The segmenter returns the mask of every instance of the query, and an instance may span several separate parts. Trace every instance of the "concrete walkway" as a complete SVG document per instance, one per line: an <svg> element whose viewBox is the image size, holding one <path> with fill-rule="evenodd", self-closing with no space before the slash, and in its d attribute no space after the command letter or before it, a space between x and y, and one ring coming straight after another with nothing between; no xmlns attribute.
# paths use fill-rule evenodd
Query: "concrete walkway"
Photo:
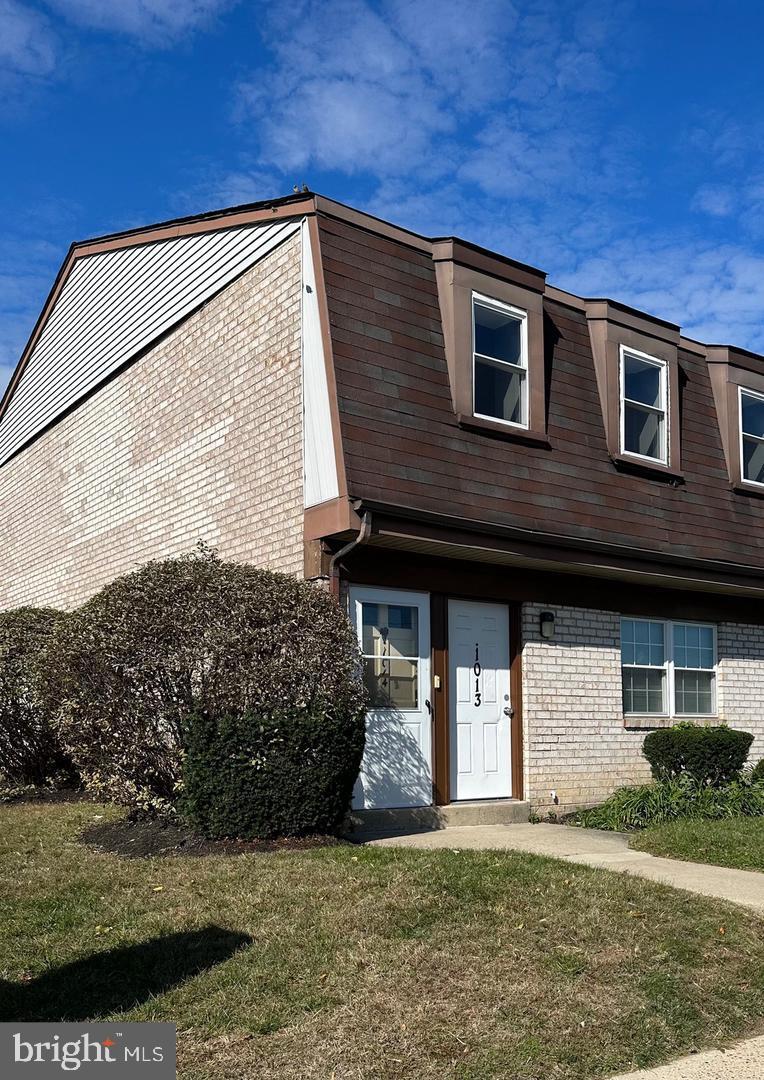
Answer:
<svg viewBox="0 0 764 1080"><path fill-rule="evenodd" d="M455 827L446 829L383 838L369 841L374 845L460 849L513 849L559 858L591 866L624 872L704 895L734 902L764 913L764 873L746 871L660 858L630 848L628 836L623 834L546 824L515 824L509 825ZM759 1077L764 1080L764 1070Z"/></svg>
<svg viewBox="0 0 764 1080"><path fill-rule="evenodd" d="M620 1075L612 1080L761 1080L764 1075L764 1036L744 1041L724 1051L715 1050L686 1057L656 1068Z"/></svg>

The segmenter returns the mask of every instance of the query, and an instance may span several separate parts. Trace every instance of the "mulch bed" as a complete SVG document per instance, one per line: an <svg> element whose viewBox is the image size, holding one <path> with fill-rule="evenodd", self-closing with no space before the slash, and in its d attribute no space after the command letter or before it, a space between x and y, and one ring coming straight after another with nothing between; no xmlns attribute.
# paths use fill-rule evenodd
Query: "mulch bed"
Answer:
<svg viewBox="0 0 764 1080"><path fill-rule="evenodd" d="M128 818L119 821L99 823L86 828L81 835L82 842L97 851L132 858L163 856L203 856L212 855L235 856L251 853L302 851L314 848L342 845L348 843L336 837L320 835L263 840L210 840L200 836L188 827L160 820L132 820Z"/></svg>

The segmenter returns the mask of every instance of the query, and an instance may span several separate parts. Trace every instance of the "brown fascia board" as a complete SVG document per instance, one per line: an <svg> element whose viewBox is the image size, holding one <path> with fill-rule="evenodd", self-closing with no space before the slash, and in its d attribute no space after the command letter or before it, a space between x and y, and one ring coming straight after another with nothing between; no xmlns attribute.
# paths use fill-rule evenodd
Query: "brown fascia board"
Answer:
<svg viewBox="0 0 764 1080"><path fill-rule="evenodd" d="M372 534L407 523L422 530L419 535L449 537L464 545L485 543L499 550L526 554L543 548L573 563L587 557L599 558L601 566L616 569L622 565L633 566L636 572L640 566L648 573L650 567L660 568L665 575L675 575L677 581L723 585L734 590L752 590L764 594L764 574L759 567L719 560L711 560L676 554L671 552L622 545L570 535L540 532L517 526L508 526L482 520L467 520L431 511L360 498L352 504L357 514L369 509L372 513Z"/></svg>
<svg viewBox="0 0 764 1080"><path fill-rule="evenodd" d="M510 278L515 283L538 293L544 293L546 286L546 273L538 269L455 237L439 237L431 241L433 262L454 262L476 271L504 280Z"/></svg>
<svg viewBox="0 0 764 1080"><path fill-rule="evenodd" d="M728 345L708 344L705 349L708 364L723 364L741 368L764 376L764 356L739 347Z"/></svg>
<svg viewBox="0 0 764 1080"><path fill-rule="evenodd" d="M344 221L373 234L396 241L428 254L432 253L433 241L425 236L339 202L320 195L315 194L315 208L317 213Z"/></svg>
<svg viewBox="0 0 764 1080"><path fill-rule="evenodd" d="M593 320L600 319L649 336L658 338L678 347L680 339L680 326L609 299L593 298L584 300L585 311L588 319Z"/></svg>

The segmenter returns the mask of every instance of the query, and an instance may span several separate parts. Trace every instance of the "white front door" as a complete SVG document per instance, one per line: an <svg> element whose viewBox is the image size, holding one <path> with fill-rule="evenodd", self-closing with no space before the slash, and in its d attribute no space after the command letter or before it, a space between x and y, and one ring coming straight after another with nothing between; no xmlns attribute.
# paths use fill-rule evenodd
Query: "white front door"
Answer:
<svg viewBox="0 0 764 1080"><path fill-rule="evenodd" d="M350 594L350 611L363 657L364 677L370 701L366 722L366 742L360 774L354 791L353 807L359 809L429 806L433 800L431 753L429 595L401 590L352 587Z"/></svg>
<svg viewBox="0 0 764 1080"><path fill-rule="evenodd" d="M504 605L450 599L448 622L450 730L450 791L451 801L511 797L510 727L509 634L508 608Z"/></svg>

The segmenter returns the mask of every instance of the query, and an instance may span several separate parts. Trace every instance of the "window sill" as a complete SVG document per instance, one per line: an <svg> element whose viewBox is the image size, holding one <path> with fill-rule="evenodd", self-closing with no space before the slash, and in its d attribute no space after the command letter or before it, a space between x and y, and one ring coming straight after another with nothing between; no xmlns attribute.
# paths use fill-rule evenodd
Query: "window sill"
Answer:
<svg viewBox="0 0 764 1080"><path fill-rule="evenodd" d="M684 476L682 472L660 463L651 463L619 453L610 455L611 460L616 468L620 471L632 474L662 479L675 484L684 484Z"/></svg>
<svg viewBox="0 0 764 1080"><path fill-rule="evenodd" d="M633 715L625 714L624 719L624 728L628 730L651 730L670 727L681 722L689 722L701 724L718 724L719 720L717 715L691 715L687 714L673 717L663 716Z"/></svg>
<svg viewBox="0 0 764 1080"><path fill-rule="evenodd" d="M741 480L732 482L730 486L734 492L760 498L764 498L764 487L756 484L750 483Z"/></svg>
<svg viewBox="0 0 764 1080"><path fill-rule="evenodd" d="M495 437L502 437L510 441L515 441L548 448L552 445L546 433L525 428L511 426L472 415L459 413L457 417L457 422L462 429L469 430Z"/></svg>

